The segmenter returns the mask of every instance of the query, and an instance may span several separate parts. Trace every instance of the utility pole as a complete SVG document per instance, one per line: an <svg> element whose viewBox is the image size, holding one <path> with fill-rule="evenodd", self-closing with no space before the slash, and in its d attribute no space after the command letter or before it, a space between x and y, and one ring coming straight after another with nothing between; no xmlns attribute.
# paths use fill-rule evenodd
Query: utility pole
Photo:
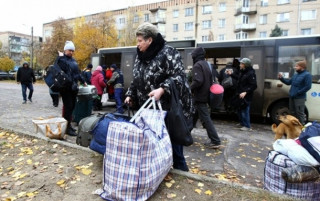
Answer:
<svg viewBox="0 0 320 201"><path fill-rule="evenodd" d="M31 28L31 68L33 68L33 25Z"/></svg>
<svg viewBox="0 0 320 201"><path fill-rule="evenodd" d="M198 0L196 0L195 15L195 39L197 42L198 32L198 7L199 3Z"/></svg>

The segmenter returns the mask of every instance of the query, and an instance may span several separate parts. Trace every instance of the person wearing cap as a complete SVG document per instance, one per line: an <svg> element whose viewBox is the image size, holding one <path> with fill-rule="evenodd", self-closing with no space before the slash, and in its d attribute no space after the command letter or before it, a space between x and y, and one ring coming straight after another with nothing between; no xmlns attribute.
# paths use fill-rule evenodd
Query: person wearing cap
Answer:
<svg viewBox="0 0 320 201"><path fill-rule="evenodd" d="M220 149L221 141L215 128L210 116L210 112L208 108L209 95L210 91L210 87L213 81L212 78L212 69L209 65L207 61L205 61L205 51L203 47L198 47L192 51L191 55L193 60L192 77L192 82L190 86L191 90L193 93L194 104L196 111L194 118L196 120L198 115L202 123L206 130L209 141L203 144L206 147L212 149Z"/></svg>
<svg viewBox="0 0 320 201"><path fill-rule="evenodd" d="M75 51L75 47L72 41L66 41L65 44L64 48L64 52L58 52L59 54L56 61L60 68L67 74L69 74L72 79L72 85L60 91L60 94L62 98L63 104L63 110L62 115L68 122L66 133L71 136L77 136L76 130L71 126L72 116L73 111L75 107L76 99L78 91L78 82L80 81L82 85L87 85L81 75L80 70L76 61L73 57L74 51Z"/></svg>
<svg viewBox="0 0 320 201"><path fill-rule="evenodd" d="M32 84L36 82L36 80L33 69L28 66L30 65L26 62L24 62L22 66L22 67L19 68L17 74L17 82L18 84L21 83L23 100L22 104L26 104L27 102L27 97L26 93L28 87L29 90L28 99L31 103L32 101L32 97L34 89Z"/></svg>
<svg viewBox="0 0 320 201"><path fill-rule="evenodd" d="M93 73L91 79L91 83L96 87L98 96L94 101L94 106L93 110L95 111L99 111L102 110L102 106L101 99L103 92L103 91L106 86L106 85L102 72L103 70L101 66L97 66L97 67Z"/></svg>
<svg viewBox="0 0 320 201"><path fill-rule="evenodd" d="M237 88L236 91L236 95L246 103L245 106L238 108L237 110L241 128L239 129L242 131L252 131L250 120L250 110L251 104L253 97L253 93L256 88L257 88L257 84L255 71L252 66L251 60L248 58L244 58L240 60L240 69Z"/></svg>
<svg viewBox="0 0 320 201"><path fill-rule="evenodd" d="M92 73L91 73L93 66L91 63L89 64L88 64L86 68L83 70L82 74L84 79L87 84L91 85L91 79Z"/></svg>
<svg viewBox="0 0 320 201"><path fill-rule="evenodd" d="M278 78L279 78L281 82L287 85L291 85L289 92L289 109L291 114L298 118L301 124L304 125L306 122L305 109L306 93L311 89L312 81L312 77L310 73L306 70L307 66L305 61L298 61L294 67L296 72L295 73L291 79L285 79L281 73L278 74Z"/></svg>
<svg viewBox="0 0 320 201"><path fill-rule="evenodd" d="M122 108L123 103L122 96L123 98L124 83L123 74L121 70L115 65L117 64L112 64L110 67L110 68L112 72L112 76L108 82L107 81L108 86L112 85L114 89L114 96L116 103L117 112L119 113L123 113L123 106Z"/></svg>

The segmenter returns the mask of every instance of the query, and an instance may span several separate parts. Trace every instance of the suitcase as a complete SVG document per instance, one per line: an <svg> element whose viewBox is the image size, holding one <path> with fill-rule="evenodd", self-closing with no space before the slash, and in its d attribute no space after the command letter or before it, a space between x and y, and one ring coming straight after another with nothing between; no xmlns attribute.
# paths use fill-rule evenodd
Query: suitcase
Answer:
<svg viewBox="0 0 320 201"><path fill-rule="evenodd" d="M270 151L266 160L264 172L264 189L281 194L285 194L296 198L313 201L320 201L320 182L314 182L292 183L286 182L281 175L283 169L289 167L296 165L290 158L278 152L274 151Z"/></svg>
<svg viewBox="0 0 320 201"><path fill-rule="evenodd" d="M92 139L92 132L91 132L96 125L99 120L103 115L104 114L97 113L99 114L94 114L88 117L83 118L79 123L78 130L78 134L76 139L76 143L81 146L87 147L89 146Z"/></svg>
<svg viewBox="0 0 320 201"><path fill-rule="evenodd" d="M93 100L81 100L77 99L74 110L73 109L72 121L77 123L78 124L79 124L80 120L91 115L92 114Z"/></svg>

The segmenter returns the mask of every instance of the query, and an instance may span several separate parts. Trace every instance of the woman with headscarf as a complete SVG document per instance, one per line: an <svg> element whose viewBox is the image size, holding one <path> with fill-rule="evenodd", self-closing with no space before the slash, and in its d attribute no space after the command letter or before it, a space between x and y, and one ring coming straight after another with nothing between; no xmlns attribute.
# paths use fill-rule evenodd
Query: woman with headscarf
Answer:
<svg viewBox="0 0 320 201"><path fill-rule="evenodd" d="M159 99L164 110L170 110L170 78L173 79L179 92L179 97L181 101L184 115L187 119L191 120L194 112L190 87L189 87L180 54L176 49L166 44L166 42L155 26L149 23L144 23L139 26L136 31L137 45L137 55L133 69L133 80L126 94L125 103L131 103L131 101L135 102L140 106L150 97L154 97L157 101ZM172 144L173 152L173 168L185 171L189 170L183 154L183 146Z"/></svg>

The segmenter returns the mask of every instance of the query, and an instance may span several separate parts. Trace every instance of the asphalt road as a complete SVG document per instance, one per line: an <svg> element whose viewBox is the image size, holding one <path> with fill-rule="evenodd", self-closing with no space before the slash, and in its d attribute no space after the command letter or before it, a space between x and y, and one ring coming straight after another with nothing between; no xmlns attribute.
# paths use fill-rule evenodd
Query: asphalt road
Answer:
<svg viewBox="0 0 320 201"><path fill-rule="evenodd" d="M190 172L237 183L263 188L263 180L264 162L267 155L272 146L274 134L272 133L270 125L259 123L252 123L253 132L239 131L233 116L229 119L225 117L219 119L219 117L214 115L213 120L214 124L223 143L222 148L218 150L208 149L202 145L208 140L206 132L200 125L191 132L194 138L194 144L189 147L185 147L185 156L190 169ZM0 128L2 128L31 135L35 135L35 129L31 119L42 117L57 116L61 116L62 104L61 100L58 108L53 107L51 98L49 94L48 87L44 84L38 83L34 85L33 103L22 104L21 86L14 82L0 81ZM75 137L68 137L65 141L61 142L70 146L75 146L82 149L88 149L75 145ZM104 111L115 111L112 106L104 107Z"/></svg>

